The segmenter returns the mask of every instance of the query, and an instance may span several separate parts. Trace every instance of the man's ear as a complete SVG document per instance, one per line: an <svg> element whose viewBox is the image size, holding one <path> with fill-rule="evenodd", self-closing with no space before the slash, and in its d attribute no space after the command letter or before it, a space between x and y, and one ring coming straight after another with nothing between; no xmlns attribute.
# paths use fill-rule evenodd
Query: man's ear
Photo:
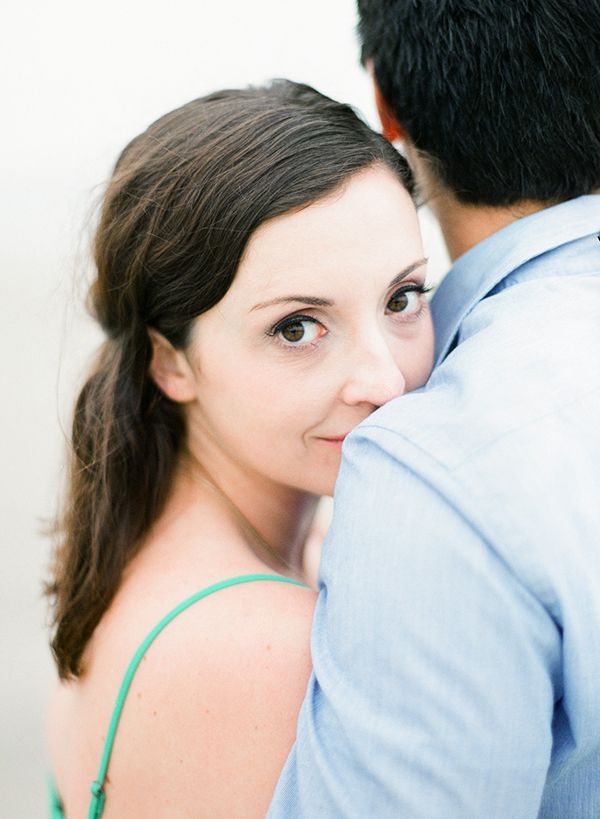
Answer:
<svg viewBox="0 0 600 819"><path fill-rule="evenodd" d="M176 402L183 403L191 401L196 397L195 379L193 370L183 352L177 350L164 336L150 326L147 330L152 346L152 357L149 368L149 374L151 378L158 387L167 397Z"/></svg>
<svg viewBox="0 0 600 819"><path fill-rule="evenodd" d="M397 120L390 106L383 96L375 79L373 80L374 86L375 102L378 114L382 127L382 132L384 136L389 142L400 141L406 141L407 137L406 130Z"/></svg>
<svg viewBox="0 0 600 819"><path fill-rule="evenodd" d="M407 134L404 128L397 120L389 104L382 94L374 74L373 60L366 60L366 67L373 83L375 102L378 114L382 127L382 132L384 136L389 142L400 141L405 141L407 138Z"/></svg>

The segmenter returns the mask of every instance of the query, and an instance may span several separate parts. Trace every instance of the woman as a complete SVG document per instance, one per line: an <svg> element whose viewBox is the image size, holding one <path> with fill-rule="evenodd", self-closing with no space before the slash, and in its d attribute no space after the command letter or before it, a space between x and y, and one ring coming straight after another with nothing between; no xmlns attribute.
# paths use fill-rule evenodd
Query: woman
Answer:
<svg viewBox="0 0 600 819"><path fill-rule="evenodd" d="M123 151L107 189L95 241L96 278L90 295L94 313L108 337L74 410L71 477L53 583L55 633L52 644L60 679L51 707L49 731L52 768L64 813L68 818L87 815L111 817L263 817L294 736L295 721L310 670L309 635L314 595L302 582L303 549L320 494L332 494L345 434L381 404L426 382L432 365L432 330L425 298L425 264L406 163L382 137L374 133L349 109L304 86L281 80L267 88L220 92L192 102L158 120ZM183 601L175 619L162 619Z"/></svg>

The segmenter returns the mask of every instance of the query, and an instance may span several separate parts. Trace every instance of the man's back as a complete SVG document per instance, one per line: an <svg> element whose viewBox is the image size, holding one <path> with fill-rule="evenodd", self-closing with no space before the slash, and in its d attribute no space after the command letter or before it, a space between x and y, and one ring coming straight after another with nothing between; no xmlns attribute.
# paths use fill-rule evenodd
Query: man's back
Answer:
<svg viewBox="0 0 600 819"><path fill-rule="evenodd" d="M427 387L378 411L348 439L336 491L334 521L325 546L312 646L315 673L300 717L298 741L279 786L270 817L361 817L416 819L597 819L600 805L600 244L600 0L443 0L358 0L362 60L371 74L384 135L402 142L421 196L438 219L454 265L433 299L432 309L438 345L438 365Z"/></svg>
<svg viewBox="0 0 600 819"><path fill-rule="evenodd" d="M290 758L270 816L351 816L485 819L590 819L600 815L600 318L600 196L590 196L548 209L511 225L461 258L436 295L440 354L449 352L425 389L391 403L370 417L347 441L332 530L325 545L322 572L324 587L317 609L313 643L315 673L301 717L297 747Z"/></svg>

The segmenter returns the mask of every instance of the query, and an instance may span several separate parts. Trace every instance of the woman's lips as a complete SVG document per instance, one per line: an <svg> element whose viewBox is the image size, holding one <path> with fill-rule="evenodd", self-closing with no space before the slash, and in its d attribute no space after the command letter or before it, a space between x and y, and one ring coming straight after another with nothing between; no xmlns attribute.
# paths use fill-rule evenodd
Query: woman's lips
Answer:
<svg viewBox="0 0 600 819"><path fill-rule="evenodd" d="M327 444L334 446L341 447L346 436L345 434L341 436L323 437L319 437L318 440L322 441Z"/></svg>

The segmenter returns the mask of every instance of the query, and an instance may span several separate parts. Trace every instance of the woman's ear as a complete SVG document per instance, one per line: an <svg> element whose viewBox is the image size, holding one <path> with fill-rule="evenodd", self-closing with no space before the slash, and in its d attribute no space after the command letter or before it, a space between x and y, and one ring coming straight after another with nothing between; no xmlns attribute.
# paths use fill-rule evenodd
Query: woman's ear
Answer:
<svg viewBox="0 0 600 819"><path fill-rule="evenodd" d="M373 83L375 102L384 137L390 142L399 141L404 141L408 138L405 128L397 121L391 107L381 92L375 76L372 60L367 60L366 67Z"/></svg>
<svg viewBox="0 0 600 819"><path fill-rule="evenodd" d="M196 386L194 372L183 352L179 351L160 333L149 326L147 330L152 346L152 357L149 368L149 375L159 389L170 399L179 403L191 402L196 396Z"/></svg>

